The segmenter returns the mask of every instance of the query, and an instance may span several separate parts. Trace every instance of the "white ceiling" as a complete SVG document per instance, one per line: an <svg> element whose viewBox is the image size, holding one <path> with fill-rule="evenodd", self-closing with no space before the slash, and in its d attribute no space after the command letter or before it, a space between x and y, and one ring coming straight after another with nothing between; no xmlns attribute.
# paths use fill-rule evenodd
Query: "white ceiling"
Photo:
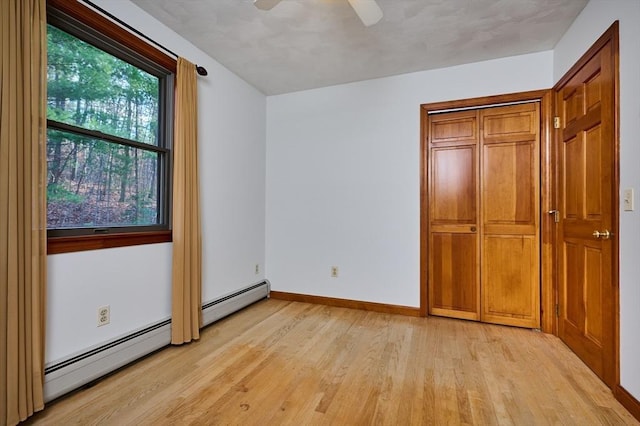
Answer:
<svg viewBox="0 0 640 426"><path fill-rule="evenodd" d="M346 0L284 0L270 11L262 11L253 6L252 0L131 0L136 4L264 93L270 95L449 66L552 49L589 0L377 0L385 15L378 24L367 28L363 25Z"/></svg>

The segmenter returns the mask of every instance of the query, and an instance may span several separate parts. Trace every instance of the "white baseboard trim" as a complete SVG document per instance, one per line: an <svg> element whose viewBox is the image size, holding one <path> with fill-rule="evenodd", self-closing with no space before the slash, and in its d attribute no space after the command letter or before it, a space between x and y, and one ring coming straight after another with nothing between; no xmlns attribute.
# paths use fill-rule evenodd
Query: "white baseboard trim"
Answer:
<svg viewBox="0 0 640 426"><path fill-rule="evenodd" d="M169 318L157 323L144 327L112 340L92 347L58 360L48 363L45 367L44 398L46 403L51 401L159 349L169 345L171 340L171 322ZM203 325L208 325L264 298L269 297L270 285L268 279L261 282L203 304Z"/></svg>
<svg viewBox="0 0 640 426"><path fill-rule="evenodd" d="M206 326L235 312L251 304L268 297L270 292L270 284L267 279L261 282L203 304L202 309L203 321L203 325Z"/></svg>

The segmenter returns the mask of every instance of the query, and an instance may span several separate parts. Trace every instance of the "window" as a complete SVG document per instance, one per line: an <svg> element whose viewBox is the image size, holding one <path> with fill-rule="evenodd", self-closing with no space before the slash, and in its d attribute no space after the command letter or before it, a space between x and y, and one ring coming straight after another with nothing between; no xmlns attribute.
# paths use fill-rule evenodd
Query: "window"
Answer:
<svg viewBox="0 0 640 426"><path fill-rule="evenodd" d="M171 131L175 60L159 62L153 56L164 55L156 50L150 58L143 50L153 49L116 25L76 2L50 1L48 10L47 119L47 218L50 253L164 241L170 241L170 201ZM62 241L68 248L55 247ZM146 45L142 50L135 47L142 44Z"/></svg>

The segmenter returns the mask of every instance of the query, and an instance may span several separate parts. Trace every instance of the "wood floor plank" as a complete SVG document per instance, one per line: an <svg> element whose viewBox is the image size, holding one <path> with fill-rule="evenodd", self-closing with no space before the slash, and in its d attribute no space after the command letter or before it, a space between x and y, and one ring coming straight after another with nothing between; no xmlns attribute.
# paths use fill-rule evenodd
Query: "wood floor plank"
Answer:
<svg viewBox="0 0 640 426"><path fill-rule="evenodd" d="M553 336L528 330L434 317L420 318L277 300L264 300L203 330L200 341L179 347L169 347L131 365L85 389L80 390L52 403L24 424L31 425L183 425L469 425L598 425L635 425L639 424L614 398L611 392L563 343Z"/></svg>

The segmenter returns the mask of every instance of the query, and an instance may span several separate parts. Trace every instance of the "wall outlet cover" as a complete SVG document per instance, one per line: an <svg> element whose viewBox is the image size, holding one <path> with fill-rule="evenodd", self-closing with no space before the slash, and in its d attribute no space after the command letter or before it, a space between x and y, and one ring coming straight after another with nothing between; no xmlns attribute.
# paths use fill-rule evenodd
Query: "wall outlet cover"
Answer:
<svg viewBox="0 0 640 426"><path fill-rule="evenodd" d="M106 325L110 323L110 308L109 304L101 307L100 306L97 310L97 325L98 327Z"/></svg>

